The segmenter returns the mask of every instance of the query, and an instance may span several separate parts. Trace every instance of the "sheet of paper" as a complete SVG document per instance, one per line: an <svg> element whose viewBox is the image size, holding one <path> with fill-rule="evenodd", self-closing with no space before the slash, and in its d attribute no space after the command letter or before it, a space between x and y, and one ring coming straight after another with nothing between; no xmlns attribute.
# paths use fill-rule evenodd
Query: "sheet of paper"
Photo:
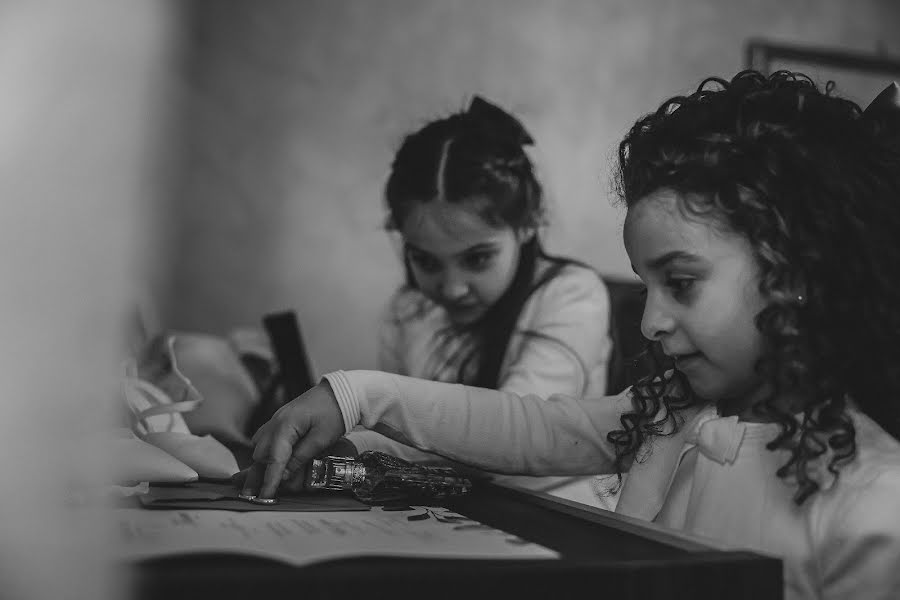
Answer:
<svg viewBox="0 0 900 600"><path fill-rule="evenodd" d="M184 553L237 553L271 558L295 565L303 565L323 560L365 555L455 558L557 558L558 554L554 551L476 522L442 508L414 507L404 511L387 511L379 507L363 512L300 512L296 513L256 512L243 513L212 510L193 511L189 510L154 511L139 509L119 509L112 511L120 537L120 555L128 561Z"/></svg>

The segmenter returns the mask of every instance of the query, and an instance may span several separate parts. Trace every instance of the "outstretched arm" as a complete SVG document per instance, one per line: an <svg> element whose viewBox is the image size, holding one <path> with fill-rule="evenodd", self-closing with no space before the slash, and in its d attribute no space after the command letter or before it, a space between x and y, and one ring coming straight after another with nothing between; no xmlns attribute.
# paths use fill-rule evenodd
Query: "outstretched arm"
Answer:
<svg viewBox="0 0 900 600"><path fill-rule="evenodd" d="M485 470L504 473L539 475L582 475L613 470L614 451L606 439L606 432L619 426L618 417L628 406L630 400L626 394L600 401L556 395L545 400L533 395L521 396L512 393L427 381L373 371L340 371L326 375L324 382L280 409L255 435L254 464L247 473L244 491L271 498L283 477L290 478L302 471L305 464L359 424L407 445Z"/></svg>
<svg viewBox="0 0 900 600"><path fill-rule="evenodd" d="M535 395L545 399L557 394L580 397L606 390L606 375L611 345L609 334L609 298L605 284L594 271L580 266L566 266L562 272L535 292L524 307L511 340L500 373L498 389L520 395ZM404 330L397 325L397 313L410 309L403 304L405 296L397 294L389 308L380 328L378 370L405 375L404 362L400 357L400 348L409 343L402 335ZM346 434L358 451L379 450L420 464L441 464L441 457L389 439L375 431L356 431Z"/></svg>

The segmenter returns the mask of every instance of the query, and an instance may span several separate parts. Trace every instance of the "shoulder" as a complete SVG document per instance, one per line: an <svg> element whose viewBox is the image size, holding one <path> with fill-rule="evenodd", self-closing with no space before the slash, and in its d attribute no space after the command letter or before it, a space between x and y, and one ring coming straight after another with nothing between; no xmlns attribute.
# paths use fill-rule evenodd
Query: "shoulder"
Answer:
<svg viewBox="0 0 900 600"><path fill-rule="evenodd" d="M879 488L885 485L895 485L900 482L900 443L866 415L856 409L851 409L851 414L856 434L856 457L842 472L842 477L846 476L848 484L860 487L872 486Z"/></svg>
<svg viewBox="0 0 900 600"><path fill-rule="evenodd" d="M843 529L852 532L862 532L869 531L886 533L889 528L896 544L900 544L900 506L897 501L900 497L900 462L900 454L894 456L894 463L883 462L875 468L869 470L861 481L849 482L853 492L843 507Z"/></svg>
<svg viewBox="0 0 900 600"><path fill-rule="evenodd" d="M897 598L900 594L900 571L897 567L900 562L900 508L897 500L900 496L900 453L896 449L887 453L887 445L871 454L864 449L853 463L842 470L840 478L831 489L824 493L812 532L815 545L815 560L824 597L843 598L857 597L876 598Z"/></svg>
<svg viewBox="0 0 900 600"><path fill-rule="evenodd" d="M578 338L596 337L596 335L607 335L610 318L610 304L608 291L601 277L592 269L577 264L551 265L538 275L539 279L546 278L534 292L525 305L520 316L518 328L524 331L543 331L551 335L555 332L572 328L579 329Z"/></svg>
<svg viewBox="0 0 900 600"><path fill-rule="evenodd" d="M559 264L550 263L543 266L538 275L538 282L541 278L548 277L535 291L529 302L564 309L568 306L577 306L607 312L609 307L609 293L600 275L592 269L575 263Z"/></svg>
<svg viewBox="0 0 900 600"><path fill-rule="evenodd" d="M523 344L548 343L564 348L585 365L599 365L607 360L612 345L609 337L610 309L608 293L600 276L592 269L575 264L566 264L558 267L558 271L536 289L524 307L517 323L517 330L521 335L517 342Z"/></svg>
<svg viewBox="0 0 900 600"><path fill-rule="evenodd" d="M831 488L823 493L820 527L825 534L841 543L854 539L862 539L874 536L883 539L890 539L900 553L900 472L900 443L863 414L854 411L853 418L856 434L856 455L852 461L839 470L840 475Z"/></svg>

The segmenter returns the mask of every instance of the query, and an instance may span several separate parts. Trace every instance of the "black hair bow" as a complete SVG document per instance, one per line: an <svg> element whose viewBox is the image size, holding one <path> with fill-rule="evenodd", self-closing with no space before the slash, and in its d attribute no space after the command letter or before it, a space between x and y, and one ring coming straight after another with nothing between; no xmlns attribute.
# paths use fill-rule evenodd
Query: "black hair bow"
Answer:
<svg viewBox="0 0 900 600"><path fill-rule="evenodd" d="M472 100L465 114L481 126L485 127L499 137L510 140L520 145L531 145L535 142L520 121L499 107L476 95Z"/></svg>
<svg viewBox="0 0 900 600"><path fill-rule="evenodd" d="M900 87L897 82L893 82L882 91L868 106L863 112L867 117L880 116L887 114L896 114L900 113Z"/></svg>

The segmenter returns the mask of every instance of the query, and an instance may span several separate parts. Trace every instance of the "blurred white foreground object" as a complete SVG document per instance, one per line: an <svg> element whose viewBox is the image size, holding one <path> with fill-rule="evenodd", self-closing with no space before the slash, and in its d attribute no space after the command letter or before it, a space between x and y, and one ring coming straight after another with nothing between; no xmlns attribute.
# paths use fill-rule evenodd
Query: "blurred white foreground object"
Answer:
<svg viewBox="0 0 900 600"><path fill-rule="evenodd" d="M123 354L123 324L141 273L146 246L152 249L151 212L158 204L155 157L161 146L165 106L164 91L172 71L167 63L173 48L173 8L169 3L113 0L16 0L0 3L0 78L3 82L0 121L0 310L0 395L4 401L0 426L0 465L6 493L0 507L0 596L17 600L56 598L103 600L128 596L127 584L111 569L112 538L109 520L103 512L66 506L68 483L107 479L114 457L91 451L90 439L113 426L118 369Z"/></svg>

